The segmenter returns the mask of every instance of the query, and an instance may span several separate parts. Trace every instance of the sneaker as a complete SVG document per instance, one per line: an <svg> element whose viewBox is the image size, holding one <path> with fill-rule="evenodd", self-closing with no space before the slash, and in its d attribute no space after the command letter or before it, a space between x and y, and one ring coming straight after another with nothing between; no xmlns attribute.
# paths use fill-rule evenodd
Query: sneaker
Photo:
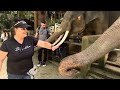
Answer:
<svg viewBox="0 0 120 90"><path fill-rule="evenodd" d="M36 65L39 67L42 65L40 64Z"/></svg>
<svg viewBox="0 0 120 90"><path fill-rule="evenodd" d="M44 67L47 65L45 64L46 65L41 65Z"/></svg>
<svg viewBox="0 0 120 90"><path fill-rule="evenodd" d="M41 65L41 63L40 63L36 66L40 67Z"/></svg>
<svg viewBox="0 0 120 90"><path fill-rule="evenodd" d="M44 67L47 65L45 64L41 65Z"/></svg>

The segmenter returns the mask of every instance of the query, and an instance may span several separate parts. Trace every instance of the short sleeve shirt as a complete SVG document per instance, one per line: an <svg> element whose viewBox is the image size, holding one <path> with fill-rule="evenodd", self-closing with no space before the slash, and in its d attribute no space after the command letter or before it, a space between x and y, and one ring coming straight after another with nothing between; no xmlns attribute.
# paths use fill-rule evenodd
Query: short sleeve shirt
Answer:
<svg viewBox="0 0 120 90"><path fill-rule="evenodd" d="M27 38L26 36L22 44L18 43L13 37L3 42L3 43L0 48L1 51L8 52L7 59L7 72L13 74L19 74L17 75L22 74L26 74L33 66L32 57L34 53L34 46L36 46L38 41L39 40L31 36L27 36Z"/></svg>
<svg viewBox="0 0 120 90"><path fill-rule="evenodd" d="M41 40L45 41L47 38L49 33L51 33L49 28L44 28L46 29L41 28L39 30L38 28L39 37L38 35L39 40Z"/></svg>

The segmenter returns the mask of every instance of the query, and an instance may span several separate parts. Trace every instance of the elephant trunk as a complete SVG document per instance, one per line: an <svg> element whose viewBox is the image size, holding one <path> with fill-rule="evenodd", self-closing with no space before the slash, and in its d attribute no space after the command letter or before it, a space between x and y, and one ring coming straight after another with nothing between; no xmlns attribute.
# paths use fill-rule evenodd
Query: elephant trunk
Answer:
<svg viewBox="0 0 120 90"><path fill-rule="evenodd" d="M55 31L57 32L53 33L54 34L50 36L46 41L51 42L52 42L57 39L60 35L64 34L66 31L70 31L71 30L71 26L72 20L71 20L73 13L74 12L68 11L64 14L64 18L62 22L61 23L60 28L62 29Z"/></svg>
<svg viewBox="0 0 120 90"><path fill-rule="evenodd" d="M45 41L52 42L58 38L59 36L65 33L65 31L68 31L66 30L70 31L71 27L71 25L70 27L71 23L70 19L65 19L67 18L63 19L62 24L61 22L60 30L58 30L54 33L52 34L54 35L52 35Z"/></svg>
<svg viewBox="0 0 120 90"><path fill-rule="evenodd" d="M79 70L83 67L88 64L90 64L97 60L109 52L113 49L119 46L120 44L120 18L119 16L118 20L115 21L112 26L107 29L106 32L105 32L91 45L87 48L81 52L67 57L65 58L61 61L58 69L60 74L64 76L73 76L78 74L79 72L76 68L80 69Z"/></svg>

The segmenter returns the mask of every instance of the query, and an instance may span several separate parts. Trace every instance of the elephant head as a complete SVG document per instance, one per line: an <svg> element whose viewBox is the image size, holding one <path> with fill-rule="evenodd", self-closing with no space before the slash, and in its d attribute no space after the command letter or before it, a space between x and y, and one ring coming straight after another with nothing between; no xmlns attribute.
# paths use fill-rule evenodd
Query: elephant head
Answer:
<svg viewBox="0 0 120 90"><path fill-rule="evenodd" d="M120 17L104 32L94 43L84 50L80 52L69 56L64 58L60 63L59 67L58 69L60 74L64 76L72 76L76 75L81 71L78 71L79 68L79 70L83 67L88 64L90 64L102 57L113 49L119 46L120 44Z"/></svg>
<svg viewBox="0 0 120 90"><path fill-rule="evenodd" d="M53 45L57 44L57 42L59 46L60 45L64 42L68 35L70 36L71 35L74 33L80 33L84 31L87 25L91 26L88 24L90 23L90 25L92 21L94 22L93 24L92 31L94 27L95 29L93 30L97 30L94 32L98 32L95 34L102 34L104 30L108 29L107 28L106 25L107 27L108 22L105 21L107 21L106 19L105 12L101 11L68 11L64 14L63 21L61 23L61 29L56 32L50 37L46 40L49 42L53 42L56 38L57 40ZM105 24L106 22L107 24Z"/></svg>

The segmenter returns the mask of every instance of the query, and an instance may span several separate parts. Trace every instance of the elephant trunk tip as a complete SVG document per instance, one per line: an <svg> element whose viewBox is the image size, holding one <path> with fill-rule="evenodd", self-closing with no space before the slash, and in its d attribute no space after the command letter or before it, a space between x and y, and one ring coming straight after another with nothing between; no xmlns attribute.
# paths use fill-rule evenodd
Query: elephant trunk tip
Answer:
<svg viewBox="0 0 120 90"><path fill-rule="evenodd" d="M60 75L64 76L62 77L67 77L72 78L78 75L79 73L80 75L80 71L76 69L72 69L64 70L63 68L63 70L59 68L59 71Z"/></svg>
<svg viewBox="0 0 120 90"><path fill-rule="evenodd" d="M75 68L73 65L69 64L65 61L62 61L59 66L58 70L61 76L62 75L64 77L71 77L72 78L78 75L79 73L80 75L80 68L75 66Z"/></svg>

